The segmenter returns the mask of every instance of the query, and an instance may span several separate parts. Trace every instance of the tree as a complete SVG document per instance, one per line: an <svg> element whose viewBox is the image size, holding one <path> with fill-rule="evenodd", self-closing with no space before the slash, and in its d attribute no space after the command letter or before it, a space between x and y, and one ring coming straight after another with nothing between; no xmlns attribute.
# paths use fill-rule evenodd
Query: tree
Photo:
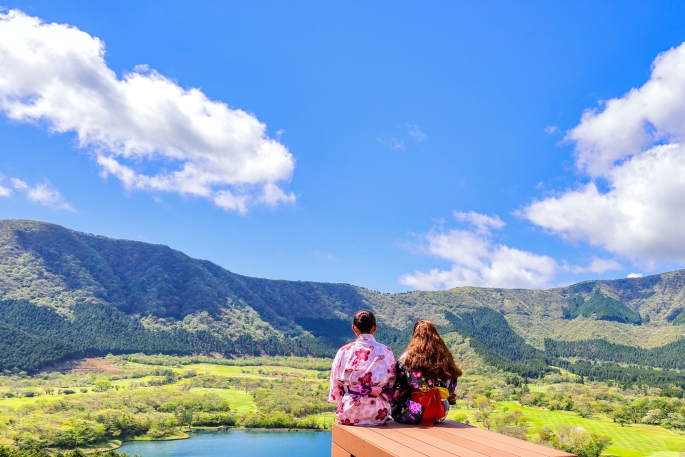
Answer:
<svg viewBox="0 0 685 457"><path fill-rule="evenodd" d="M185 425L191 430L194 417L194 409L187 407L179 407L175 412L175 416L178 423L181 428Z"/></svg>
<svg viewBox="0 0 685 457"><path fill-rule="evenodd" d="M112 388L112 386L109 380L105 379L99 379L94 382L95 388L92 390L99 392L104 392Z"/></svg>
<svg viewBox="0 0 685 457"><path fill-rule="evenodd" d="M74 423L73 429L76 442L76 446L80 445L95 443L103 440L105 433L105 427L101 424L95 422L83 420L79 420Z"/></svg>
<svg viewBox="0 0 685 457"><path fill-rule="evenodd" d="M647 424L658 425L661 423L662 417L662 413L660 409L650 409L641 420L641 423Z"/></svg>
<svg viewBox="0 0 685 457"><path fill-rule="evenodd" d="M666 419L662 424L668 427L682 430L685 429L685 418L683 414L675 413L669 413Z"/></svg>
<svg viewBox="0 0 685 457"><path fill-rule="evenodd" d="M551 437L549 442L557 449L576 454L579 457L600 457L602 453L612 442L610 437L591 433L581 427L574 428L563 425L558 427L556 432Z"/></svg>

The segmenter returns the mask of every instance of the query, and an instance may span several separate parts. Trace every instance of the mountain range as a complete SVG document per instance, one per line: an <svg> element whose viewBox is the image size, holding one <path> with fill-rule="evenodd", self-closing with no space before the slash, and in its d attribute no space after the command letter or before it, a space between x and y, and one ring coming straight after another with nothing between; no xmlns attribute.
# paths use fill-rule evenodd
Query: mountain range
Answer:
<svg viewBox="0 0 685 457"><path fill-rule="evenodd" d="M586 281L565 287L537 290L461 287L445 291L383 293L352 285L253 278L234 273L206 260L194 259L170 247L82 233L49 223L24 220L0 220L0 368L33 371L61 360L91 354L144 352L148 353L215 354L224 356L287 355L332 356L339 345L350 339L350 320L356 309L370 308L379 316L380 337L399 348L409 339L408 330L416 319L430 318L446 333L454 332L468 339L496 364L539 362L554 357L591 356L603 360L642 364L636 359L652 352L670 354L682 344L685 325L685 269L639 278ZM665 368L678 368L680 362L658 356L649 356ZM598 341L610 345L596 351ZM516 351L506 347L515 340Z"/></svg>

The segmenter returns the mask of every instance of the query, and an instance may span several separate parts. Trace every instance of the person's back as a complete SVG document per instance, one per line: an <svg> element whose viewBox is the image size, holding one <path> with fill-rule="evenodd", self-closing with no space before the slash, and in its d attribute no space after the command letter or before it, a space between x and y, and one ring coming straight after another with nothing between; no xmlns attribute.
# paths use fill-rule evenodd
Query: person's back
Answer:
<svg viewBox="0 0 685 457"><path fill-rule="evenodd" d="M361 310L355 314L352 328L357 337L356 341L343 346L338 352L333 362L330 381L329 401L339 404L335 416L340 423L346 425L377 425L385 423L390 411L389 399L391 395L389 388L393 385L395 378L395 360L391 350L374 339L376 327L375 317L371 311Z"/></svg>
<svg viewBox="0 0 685 457"><path fill-rule="evenodd" d="M405 352L399 357L397 364L391 415L395 421L408 424L432 425L445 419L450 405L456 402L457 379L462 373L455 363L451 353L440 336L434 324L426 320L420 320L414 324L413 338Z"/></svg>

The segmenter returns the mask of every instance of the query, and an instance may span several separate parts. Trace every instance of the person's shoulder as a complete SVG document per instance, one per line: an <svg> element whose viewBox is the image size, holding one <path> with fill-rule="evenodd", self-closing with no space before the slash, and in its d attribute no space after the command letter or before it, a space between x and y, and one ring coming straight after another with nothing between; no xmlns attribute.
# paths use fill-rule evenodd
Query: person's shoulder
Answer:
<svg viewBox="0 0 685 457"><path fill-rule="evenodd" d="M347 344L346 344L343 346L338 350L338 354L340 354L352 348L355 344L355 342L351 342Z"/></svg>
<svg viewBox="0 0 685 457"><path fill-rule="evenodd" d="M381 343L378 343L378 344L380 351L385 353L385 355L389 355L393 357L394 360L394 355L391 349L387 346Z"/></svg>

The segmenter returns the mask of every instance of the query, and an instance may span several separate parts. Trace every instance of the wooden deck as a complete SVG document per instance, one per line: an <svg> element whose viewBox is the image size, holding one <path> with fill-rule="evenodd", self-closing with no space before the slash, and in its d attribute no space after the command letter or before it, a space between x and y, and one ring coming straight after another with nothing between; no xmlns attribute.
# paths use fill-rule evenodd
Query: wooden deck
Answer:
<svg viewBox="0 0 685 457"><path fill-rule="evenodd" d="M445 421L444 423L431 427L411 426L390 422L386 425L373 427L333 425L332 436L332 457L467 457L576 457L568 453L453 421Z"/></svg>

